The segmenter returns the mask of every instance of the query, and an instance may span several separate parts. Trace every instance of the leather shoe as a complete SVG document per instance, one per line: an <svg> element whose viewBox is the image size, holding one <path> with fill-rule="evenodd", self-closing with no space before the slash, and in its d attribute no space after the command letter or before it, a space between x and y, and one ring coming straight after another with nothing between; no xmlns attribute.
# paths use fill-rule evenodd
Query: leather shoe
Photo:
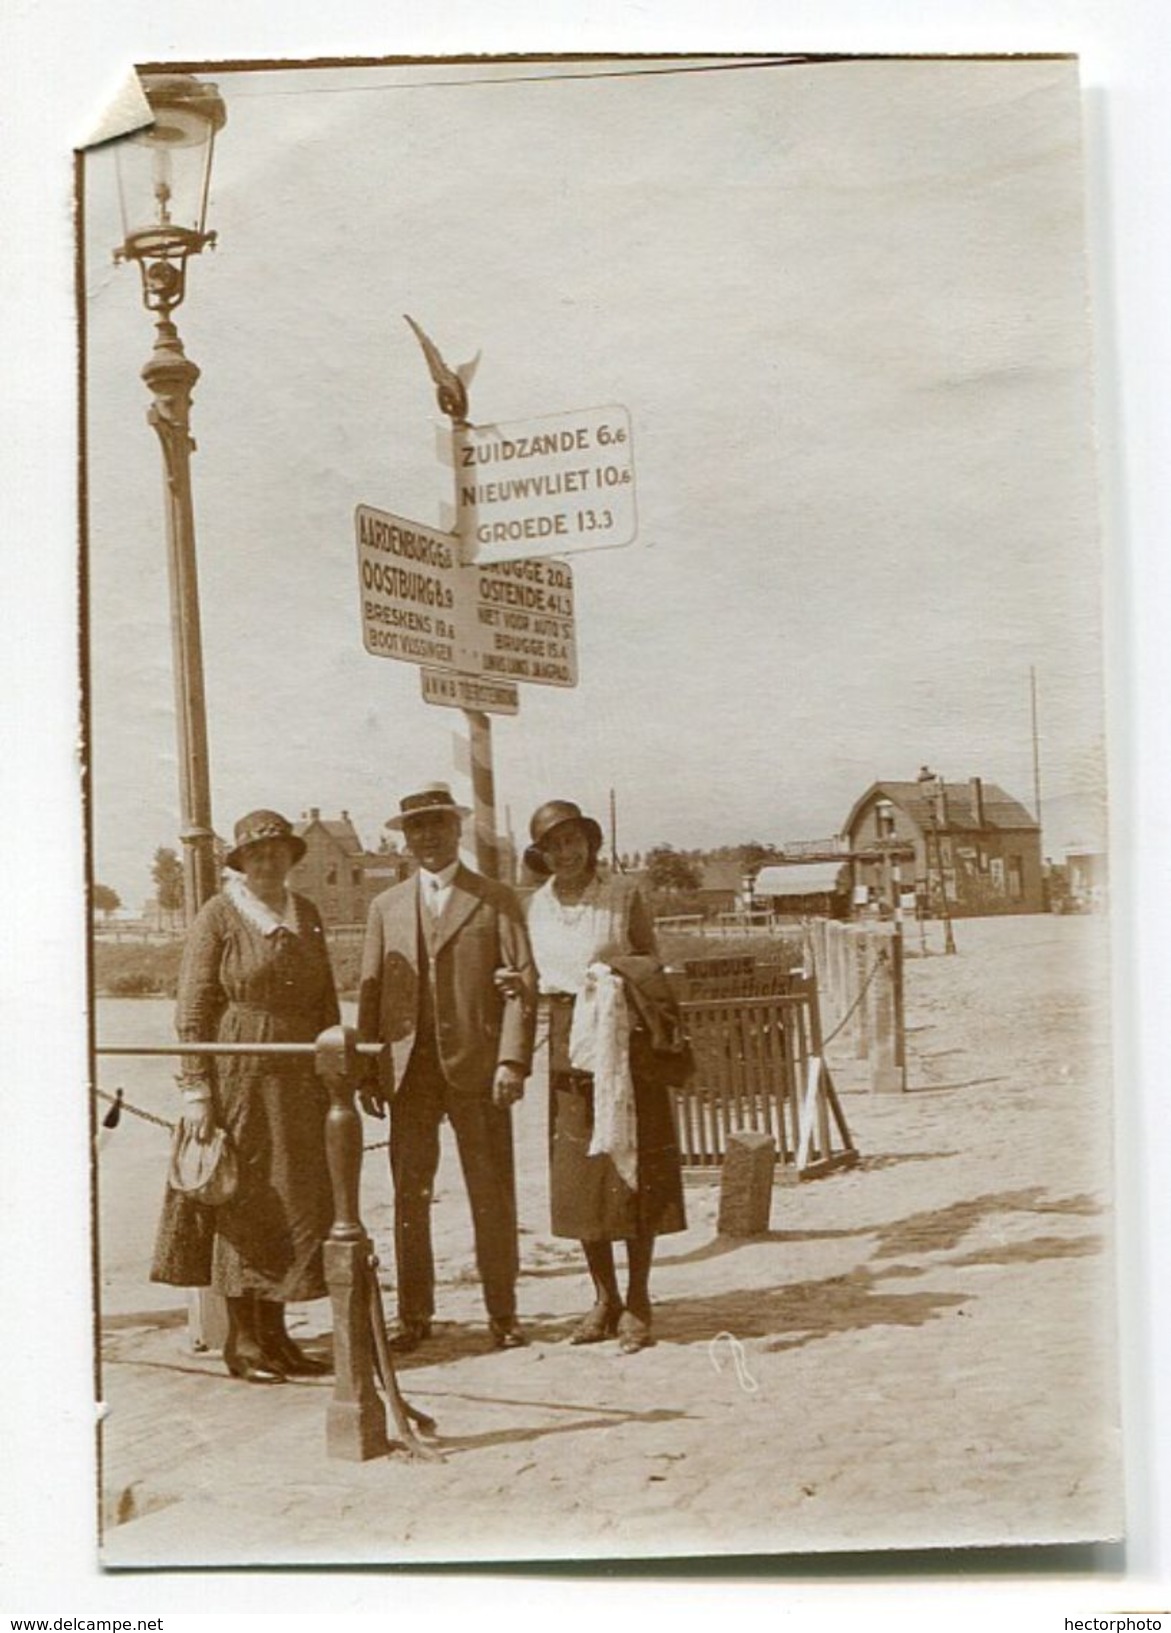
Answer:
<svg viewBox="0 0 1171 1633"><path fill-rule="evenodd" d="M498 1349L515 1349L527 1346L529 1340L514 1318L492 1318L489 1323L489 1327L493 1348Z"/></svg>
<svg viewBox="0 0 1171 1633"><path fill-rule="evenodd" d="M276 1350L266 1352L266 1357L288 1377L306 1376L324 1376L332 1374L334 1370L333 1363L326 1359L308 1354L290 1338Z"/></svg>
<svg viewBox="0 0 1171 1633"><path fill-rule="evenodd" d="M389 1339L389 1346L392 1351L399 1353L409 1353L415 1350L431 1336L431 1321L402 1319Z"/></svg>

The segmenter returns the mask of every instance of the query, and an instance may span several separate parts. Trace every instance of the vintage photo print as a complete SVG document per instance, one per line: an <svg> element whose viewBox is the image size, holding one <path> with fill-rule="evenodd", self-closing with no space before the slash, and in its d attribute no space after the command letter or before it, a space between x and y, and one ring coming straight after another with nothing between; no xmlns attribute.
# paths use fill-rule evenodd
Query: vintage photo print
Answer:
<svg viewBox="0 0 1171 1633"><path fill-rule="evenodd" d="M639 1559L1113 1541L1123 1535L1115 1302L1101 576L1077 59L627 57L144 65L138 118L79 162L79 247L101 1558L108 1568Z"/></svg>

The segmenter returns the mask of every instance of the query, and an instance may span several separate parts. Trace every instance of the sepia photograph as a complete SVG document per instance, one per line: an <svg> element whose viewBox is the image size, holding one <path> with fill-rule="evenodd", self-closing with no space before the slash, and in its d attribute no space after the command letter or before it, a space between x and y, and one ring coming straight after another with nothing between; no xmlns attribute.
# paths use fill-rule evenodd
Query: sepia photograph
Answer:
<svg viewBox="0 0 1171 1633"><path fill-rule="evenodd" d="M1015 56L497 56L316 62L164 61L139 66L120 132L78 156L76 208L81 417L81 593L90 1019L95 1397L100 1421L94 1523L105 1569L667 1560L1120 1543L1124 1536L1103 553L1080 63L1059 53Z"/></svg>

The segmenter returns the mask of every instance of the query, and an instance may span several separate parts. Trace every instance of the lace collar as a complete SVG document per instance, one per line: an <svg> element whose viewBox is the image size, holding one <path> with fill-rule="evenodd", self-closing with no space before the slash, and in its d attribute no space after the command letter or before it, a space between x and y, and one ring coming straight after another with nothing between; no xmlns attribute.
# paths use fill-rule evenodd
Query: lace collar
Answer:
<svg viewBox="0 0 1171 1633"><path fill-rule="evenodd" d="M270 937L282 929L296 934L299 930L295 893L286 889L286 903L283 915L278 915L251 891L244 877L229 870L225 872L223 889L226 897L242 918L262 935Z"/></svg>

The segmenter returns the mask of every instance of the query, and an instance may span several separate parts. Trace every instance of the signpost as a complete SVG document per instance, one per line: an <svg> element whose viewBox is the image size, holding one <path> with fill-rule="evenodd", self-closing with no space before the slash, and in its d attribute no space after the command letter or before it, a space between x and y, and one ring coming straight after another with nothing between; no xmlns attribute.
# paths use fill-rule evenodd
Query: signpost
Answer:
<svg viewBox="0 0 1171 1633"><path fill-rule="evenodd" d="M458 527L468 560L482 564L627 545L636 537L637 523L630 418L625 407L614 405L493 426L456 424L453 435Z"/></svg>
<svg viewBox="0 0 1171 1633"><path fill-rule="evenodd" d="M518 682L573 688L578 680L572 573L567 563L552 558L566 552L629 544L637 532L630 421L627 409L617 405L504 425L473 426L468 422L468 387L475 363L452 370L419 324L406 317L424 353L441 411L450 421L450 459L455 472L457 532L449 533L361 504L355 512L363 640L371 655L419 664L424 701L463 709L468 726L478 866L495 877L497 859L490 714L519 712Z"/></svg>

